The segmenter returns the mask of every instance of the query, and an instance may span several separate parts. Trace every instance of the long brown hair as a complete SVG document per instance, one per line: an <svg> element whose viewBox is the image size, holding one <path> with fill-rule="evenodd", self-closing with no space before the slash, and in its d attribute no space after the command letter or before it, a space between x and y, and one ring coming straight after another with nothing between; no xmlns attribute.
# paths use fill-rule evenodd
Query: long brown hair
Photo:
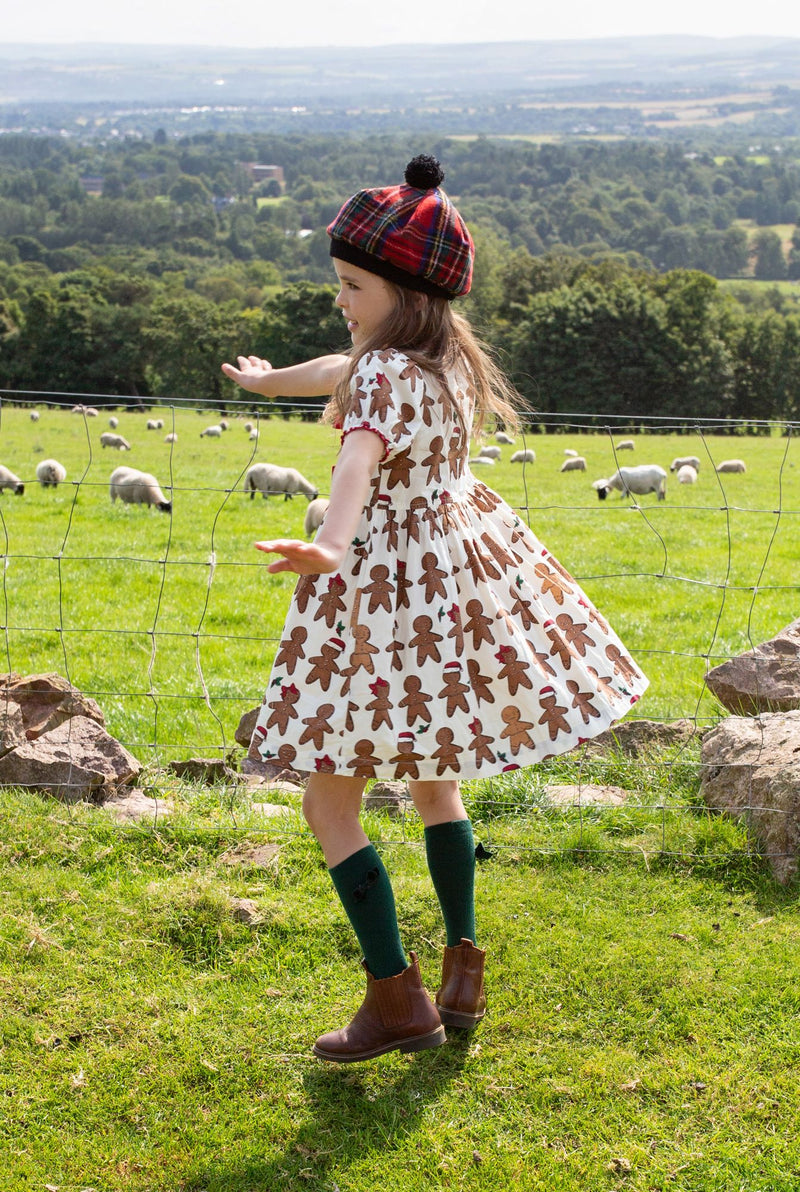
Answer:
<svg viewBox="0 0 800 1192"><path fill-rule="evenodd" d="M463 423L463 415L447 383L447 374L460 365L466 371L475 391L473 434L478 437L488 416L512 431L519 431L518 409L526 405L475 335L467 320L453 310L449 299L411 291L405 287L386 281L395 298L394 308L382 325L366 340L350 350L351 363L338 383L323 413L322 422L341 424L349 411L352 398L350 384L359 359L370 351L393 349L403 352L422 370L435 376L442 386L443 394L459 421Z"/></svg>

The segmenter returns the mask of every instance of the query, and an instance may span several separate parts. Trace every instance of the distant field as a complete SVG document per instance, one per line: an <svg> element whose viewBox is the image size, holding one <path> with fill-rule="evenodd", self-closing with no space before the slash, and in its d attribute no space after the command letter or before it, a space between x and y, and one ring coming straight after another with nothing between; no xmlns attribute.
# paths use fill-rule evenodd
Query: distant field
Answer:
<svg viewBox="0 0 800 1192"><path fill-rule="evenodd" d="M107 422L43 408L36 425L24 410L4 406L0 420L0 461L27 481L24 496L1 494L0 531L7 559L0 599L2 670L60 672L99 701L112 731L143 759L229 749L240 714L260 700L294 581L269 574L252 544L257 537L301 535L306 499L248 499L240 489L246 468L254 458L296 465L325 493L338 443L329 428L276 418L263 424L257 454L239 419L220 440L200 438L200 430L216 416L175 411L176 445L162 441L173 422L173 411L163 409L164 431L146 432L144 414L120 412L120 430L135 446L129 455L99 448L99 436ZM531 437L538 461L524 469L505 460L481 475L514 505L528 507L532 526L614 623L653 683L638 710L654 718L715 713L702 682L708 654L713 664L769 636L798 615L797 532L800 510L800 450L792 439L640 435L621 461L669 463L675 454L696 454L703 462L697 487L680 487L670 478L666 503L645 496L639 510L617 497L599 503L590 483L616 467L609 436L576 434ZM174 516L109 502L108 476L123 461L152 472L173 491ZM52 455L64 462L69 480L56 490L44 490L33 480L37 461ZM575 448L589 460L587 473L559 474L565 445ZM737 456L747 461L747 475L716 476L709 461Z"/></svg>

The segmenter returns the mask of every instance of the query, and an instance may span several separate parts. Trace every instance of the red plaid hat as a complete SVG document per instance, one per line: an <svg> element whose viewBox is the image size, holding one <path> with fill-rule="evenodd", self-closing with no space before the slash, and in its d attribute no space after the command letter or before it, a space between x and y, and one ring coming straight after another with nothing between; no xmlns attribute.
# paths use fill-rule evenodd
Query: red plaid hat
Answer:
<svg viewBox="0 0 800 1192"><path fill-rule="evenodd" d="M405 171L405 184L383 188L361 190L347 201L327 229L331 238L330 255L408 288L451 299L468 293L471 286L474 255L473 241L461 216L440 186L445 174L435 158L421 154L410 162Z"/></svg>

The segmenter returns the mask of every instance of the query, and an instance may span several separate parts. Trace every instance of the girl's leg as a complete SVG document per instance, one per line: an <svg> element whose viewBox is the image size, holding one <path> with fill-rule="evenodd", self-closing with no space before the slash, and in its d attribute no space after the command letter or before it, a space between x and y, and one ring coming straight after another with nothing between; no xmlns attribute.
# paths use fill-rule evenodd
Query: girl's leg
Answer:
<svg viewBox="0 0 800 1192"><path fill-rule="evenodd" d="M425 827L426 857L431 877L444 917L448 946L457 947L464 938L475 942L474 877L475 867L475 848L472 827L462 802L457 781L452 780L409 781L410 794Z"/></svg>
<svg viewBox="0 0 800 1192"><path fill-rule="evenodd" d="M309 777L303 803L303 814L322 848L332 881L361 946L368 971L376 980L394 976L407 969L408 963L400 938L393 893L388 875L379 855L366 836L359 819L364 780L336 775L314 774Z"/></svg>

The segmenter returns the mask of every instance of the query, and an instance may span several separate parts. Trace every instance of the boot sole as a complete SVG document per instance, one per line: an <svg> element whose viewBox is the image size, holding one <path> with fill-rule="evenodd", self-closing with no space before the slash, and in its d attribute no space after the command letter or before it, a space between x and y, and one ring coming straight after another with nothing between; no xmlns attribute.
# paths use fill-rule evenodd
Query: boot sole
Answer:
<svg viewBox="0 0 800 1192"><path fill-rule="evenodd" d="M330 1062L341 1063L361 1062L371 1059L395 1050L405 1053L412 1053L441 1045L447 1041L444 1027L440 1026L426 1035L410 1037L406 1039L394 1041L384 1046L357 1053L341 1053L329 1052L313 1044L312 1051L316 1057Z"/></svg>
<svg viewBox="0 0 800 1192"><path fill-rule="evenodd" d="M436 1007L439 1013L440 1019L443 1025L469 1030L474 1028L483 1018L486 1012L476 1013L467 1013L447 1009L437 1004Z"/></svg>

